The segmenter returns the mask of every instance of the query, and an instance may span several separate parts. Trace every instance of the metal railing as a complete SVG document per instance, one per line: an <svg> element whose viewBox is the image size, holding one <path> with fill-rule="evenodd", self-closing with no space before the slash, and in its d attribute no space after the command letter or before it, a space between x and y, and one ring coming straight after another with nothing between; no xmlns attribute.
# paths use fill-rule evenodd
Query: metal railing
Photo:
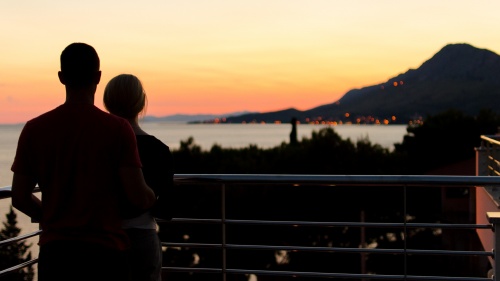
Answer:
<svg viewBox="0 0 500 281"><path fill-rule="evenodd" d="M471 276L448 276L420 275L408 272L409 259L419 255L446 256L469 256L490 258L495 260L495 268L500 259L494 256L500 252L500 248L488 251L480 250L418 249L409 248L407 243L411 230L427 228L443 230L460 229L482 229L491 230L497 242L500 236L495 234L500 222L499 213L487 213L490 224L429 222L415 223L408 215L409 202L408 193L419 188L474 188L484 186L500 186L500 177L482 176L428 176L318 175L214 175L190 174L175 176L176 190L183 190L190 186L209 187L217 193L219 197L213 205L218 205L216 213L197 209L192 212L193 217L176 217L169 222L159 221L161 234L163 224L174 230L178 224L181 229L185 225L213 225L216 230L216 241L187 242L171 241L162 239L162 245L168 249L203 249L219 251L218 260L215 267L183 266L164 266L162 271L172 273L217 274L219 280L227 280L230 276L239 275L264 277L268 276L298 278L322 278L394 280L497 280L495 274L492 278ZM252 219L246 215L242 218L235 217L231 212L239 208L244 196L234 196L233 190L243 187L247 190L278 189L286 193L288 189L317 187L316 192L348 188L348 190L360 189L368 191L390 187L392 191L402 195L396 203L401 205L401 220L396 222L386 221L375 222L335 220L335 221L307 219L292 219L282 220L270 215L271 219L265 218ZM367 255L400 255L402 260L398 274L377 274L366 272L361 266L361 271L352 273L309 270L295 270L291 267L284 270L276 270L263 268L251 269L232 266L235 261L227 256L233 251L283 251L287 253L300 253L304 252L320 254L325 253ZM306 230L312 227L326 228L393 229L401 229L403 243L401 248L386 248L370 247L363 243L359 245L341 247L325 245L281 245L250 243L243 243L231 235L234 227L287 227ZM22 266L28 266L37 261L35 259L29 263L0 271L0 277L16 270ZM0 246L9 243L13 243L40 233L36 232L24 237L0 241ZM0 198L10 198L10 188L1 188ZM316 193L318 199L325 196L320 193ZM193 197L192 191L185 191ZM364 194L358 193L359 199ZM214 214L218 214L213 217L206 217ZM202 231L204 235L210 233ZM499 247L500 242L494 245ZM260 202L254 202L259 206Z"/></svg>
<svg viewBox="0 0 500 281"><path fill-rule="evenodd" d="M481 135L481 145L478 149L481 156L480 162L477 167L483 170L478 172L481 175L500 176L500 140L499 142L500 136L498 135Z"/></svg>

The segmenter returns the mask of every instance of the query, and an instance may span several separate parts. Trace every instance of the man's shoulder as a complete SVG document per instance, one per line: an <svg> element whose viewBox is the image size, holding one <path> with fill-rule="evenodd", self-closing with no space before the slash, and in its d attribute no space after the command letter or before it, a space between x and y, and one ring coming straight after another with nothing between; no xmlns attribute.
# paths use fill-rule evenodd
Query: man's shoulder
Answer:
<svg viewBox="0 0 500 281"><path fill-rule="evenodd" d="M110 114L96 107L93 111L93 120L89 124L94 127L94 131L95 131L102 135L119 136L124 137L131 138L135 140L135 136L132 128L129 122L125 119L121 117Z"/></svg>
<svg viewBox="0 0 500 281"><path fill-rule="evenodd" d="M39 115L31 119L26 122L26 125L32 125L42 123L50 122L52 119L57 118L58 113L60 110L60 106L59 106L55 108Z"/></svg>
<svg viewBox="0 0 500 281"><path fill-rule="evenodd" d="M40 127L51 126L49 127L67 126L78 123L87 124L83 126L91 126L96 129L101 128L107 128L110 132L122 129L125 127L130 126L126 119L110 114L93 105L69 105L63 104L26 122L27 127Z"/></svg>

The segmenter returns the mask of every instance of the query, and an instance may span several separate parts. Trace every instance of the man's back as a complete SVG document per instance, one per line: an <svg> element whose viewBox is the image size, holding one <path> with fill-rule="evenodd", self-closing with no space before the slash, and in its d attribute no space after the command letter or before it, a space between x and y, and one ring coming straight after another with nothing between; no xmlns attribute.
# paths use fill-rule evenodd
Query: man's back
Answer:
<svg viewBox="0 0 500 281"><path fill-rule="evenodd" d="M118 195L125 199L125 194L120 187L119 168L125 166L140 167L135 147L135 142L130 142L133 132L125 120L108 114L91 105L81 105L65 104L28 122L22 132L13 168L14 172L31 174L35 177L42 192L43 211L41 244L54 240L83 240L100 243L122 249L126 246L126 239L120 224Z"/></svg>

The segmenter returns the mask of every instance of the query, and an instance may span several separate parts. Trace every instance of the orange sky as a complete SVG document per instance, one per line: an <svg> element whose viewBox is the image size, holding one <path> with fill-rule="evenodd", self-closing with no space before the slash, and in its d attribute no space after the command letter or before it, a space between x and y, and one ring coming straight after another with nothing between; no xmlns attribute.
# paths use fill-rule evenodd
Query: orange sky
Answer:
<svg viewBox="0 0 500 281"><path fill-rule="evenodd" d="M177 114L220 114L241 111L272 111L293 107L302 110L336 101L349 90L383 82L395 75L417 67L448 43L467 43L496 52L500 51L500 1L430 0L411 1L367 0L336 1L330 0L264 0L242 1L224 0L162 1L102 1L88 0L84 1L38 1L28 4L24 1L3 1L0 5L0 28L2 36L0 47L0 123L24 122L64 102L64 89L57 79L60 52L70 43L79 41L93 45L100 55L103 77L96 94L96 105L102 108L102 92L107 81L119 73L133 73L143 81L149 100L147 114L158 116Z"/></svg>

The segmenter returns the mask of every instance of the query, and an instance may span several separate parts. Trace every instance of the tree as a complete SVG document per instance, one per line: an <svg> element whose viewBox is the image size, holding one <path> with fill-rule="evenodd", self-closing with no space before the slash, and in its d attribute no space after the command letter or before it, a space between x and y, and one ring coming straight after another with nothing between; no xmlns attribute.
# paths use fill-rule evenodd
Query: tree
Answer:
<svg viewBox="0 0 500 281"><path fill-rule="evenodd" d="M28 251L32 244L24 242L11 243L6 245L0 246L0 270L2 270L17 265L32 259L31 252ZM1 241L19 236L21 229L17 227L17 216L13 209L12 205L10 208L10 212L6 214L6 220L3 224L3 227L0 231L0 239ZM1 280L16 281L29 281L33 280L34 274L34 270L32 266L28 266L18 271L7 275Z"/></svg>
<svg viewBox="0 0 500 281"><path fill-rule="evenodd" d="M408 133L404 138L403 143L396 145L396 153L406 154L409 158L407 165L414 175L428 172L430 170L451 164L470 159L475 157L475 148L480 145L480 136L484 134L494 134L497 130L499 124L499 118L494 112L487 110L483 110L476 116L468 115L458 110L449 110L439 114L427 117L422 125L416 126L411 126L407 128Z"/></svg>

